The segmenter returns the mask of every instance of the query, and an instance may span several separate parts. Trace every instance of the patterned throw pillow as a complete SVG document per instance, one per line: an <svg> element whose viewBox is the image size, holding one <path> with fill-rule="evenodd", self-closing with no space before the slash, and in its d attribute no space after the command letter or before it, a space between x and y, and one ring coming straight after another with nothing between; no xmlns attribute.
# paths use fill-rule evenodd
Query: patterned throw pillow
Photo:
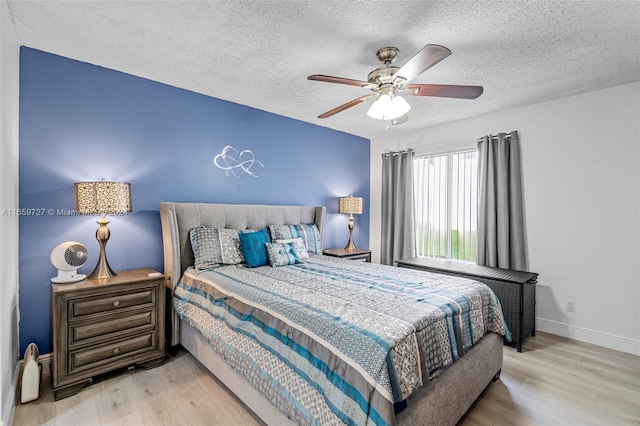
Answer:
<svg viewBox="0 0 640 426"><path fill-rule="evenodd" d="M302 238L309 253L321 253L322 251L319 229L315 223L308 223L310 224L290 225L270 225L269 230L272 240L281 240L295 238Z"/></svg>
<svg viewBox="0 0 640 426"><path fill-rule="evenodd" d="M274 267L280 266L291 265L301 262L295 252L294 243L266 243L267 252L270 264Z"/></svg>
<svg viewBox="0 0 640 426"><path fill-rule="evenodd" d="M207 228L202 226L190 229L190 238L192 249L194 253L194 265L197 271L209 270L216 267L223 263L222 254L218 230L213 228Z"/></svg>
<svg viewBox="0 0 640 426"><path fill-rule="evenodd" d="M301 238L291 238L293 239L277 240L274 242L279 243L291 243L294 245L294 249L297 256L301 259L305 259L309 258L308 251L304 242Z"/></svg>
<svg viewBox="0 0 640 426"><path fill-rule="evenodd" d="M245 260L241 248L238 230L228 229L218 229L222 254L222 263L229 265L243 263Z"/></svg>
<svg viewBox="0 0 640 426"><path fill-rule="evenodd" d="M246 261L247 266L250 268L266 265L268 261L267 251L264 243L272 243L266 228L261 230L253 232L248 232L240 231L239 236L240 244L242 253Z"/></svg>

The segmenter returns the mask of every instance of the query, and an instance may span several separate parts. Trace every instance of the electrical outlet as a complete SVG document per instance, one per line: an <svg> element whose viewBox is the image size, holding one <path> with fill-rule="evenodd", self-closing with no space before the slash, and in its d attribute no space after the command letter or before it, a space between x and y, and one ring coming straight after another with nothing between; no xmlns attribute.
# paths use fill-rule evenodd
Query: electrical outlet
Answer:
<svg viewBox="0 0 640 426"><path fill-rule="evenodd" d="M571 299L566 299L566 301L565 310L568 312L575 313L575 300Z"/></svg>

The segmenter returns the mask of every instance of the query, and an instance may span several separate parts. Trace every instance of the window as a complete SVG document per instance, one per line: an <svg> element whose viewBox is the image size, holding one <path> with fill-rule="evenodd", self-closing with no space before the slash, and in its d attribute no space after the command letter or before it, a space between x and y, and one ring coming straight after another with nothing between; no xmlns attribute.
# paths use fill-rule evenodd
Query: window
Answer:
<svg viewBox="0 0 640 426"><path fill-rule="evenodd" d="M419 157L415 159L414 176L416 216L416 236L418 256L460 260L476 262L477 256L477 175L478 153L474 150L433 156Z"/></svg>

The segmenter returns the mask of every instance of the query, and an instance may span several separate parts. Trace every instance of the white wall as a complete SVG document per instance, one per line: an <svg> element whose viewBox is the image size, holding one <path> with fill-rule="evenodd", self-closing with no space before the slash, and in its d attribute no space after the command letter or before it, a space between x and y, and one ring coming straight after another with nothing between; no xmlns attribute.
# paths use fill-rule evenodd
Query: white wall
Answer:
<svg viewBox="0 0 640 426"><path fill-rule="evenodd" d="M374 261L380 252L380 194L381 154L386 150L413 148L419 152L428 150L430 146L471 143L483 135L519 130L523 154L525 201L530 270L539 273L537 301L537 329L559 335L640 355L640 82L607 89L437 126L395 136L392 132L383 139L372 141L371 158L371 247L374 251ZM576 313L565 312L565 299L576 300Z"/></svg>
<svg viewBox="0 0 640 426"><path fill-rule="evenodd" d="M18 218L6 212L18 208L18 129L19 69L19 47L13 24L10 18L6 0L0 0L0 152L0 385L0 424L10 424L14 409L15 386L17 378L16 368L18 363Z"/></svg>

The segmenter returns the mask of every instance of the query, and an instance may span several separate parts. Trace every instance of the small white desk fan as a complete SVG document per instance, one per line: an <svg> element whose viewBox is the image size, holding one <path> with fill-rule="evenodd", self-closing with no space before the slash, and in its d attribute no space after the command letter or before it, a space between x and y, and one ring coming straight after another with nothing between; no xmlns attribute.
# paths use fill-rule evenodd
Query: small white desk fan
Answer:
<svg viewBox="0 0 640 426"><path fill-rule="evenodd" d="M51 253L50 259L54 267L58 268L58 273L57 277L50 278L53 283L70 283L83 280L87 276L84 274L77 274L77 269L86 262L88 257L88 252L86 247L81 243L73 241L68 241L60 244L55 247Z"/></svg>

